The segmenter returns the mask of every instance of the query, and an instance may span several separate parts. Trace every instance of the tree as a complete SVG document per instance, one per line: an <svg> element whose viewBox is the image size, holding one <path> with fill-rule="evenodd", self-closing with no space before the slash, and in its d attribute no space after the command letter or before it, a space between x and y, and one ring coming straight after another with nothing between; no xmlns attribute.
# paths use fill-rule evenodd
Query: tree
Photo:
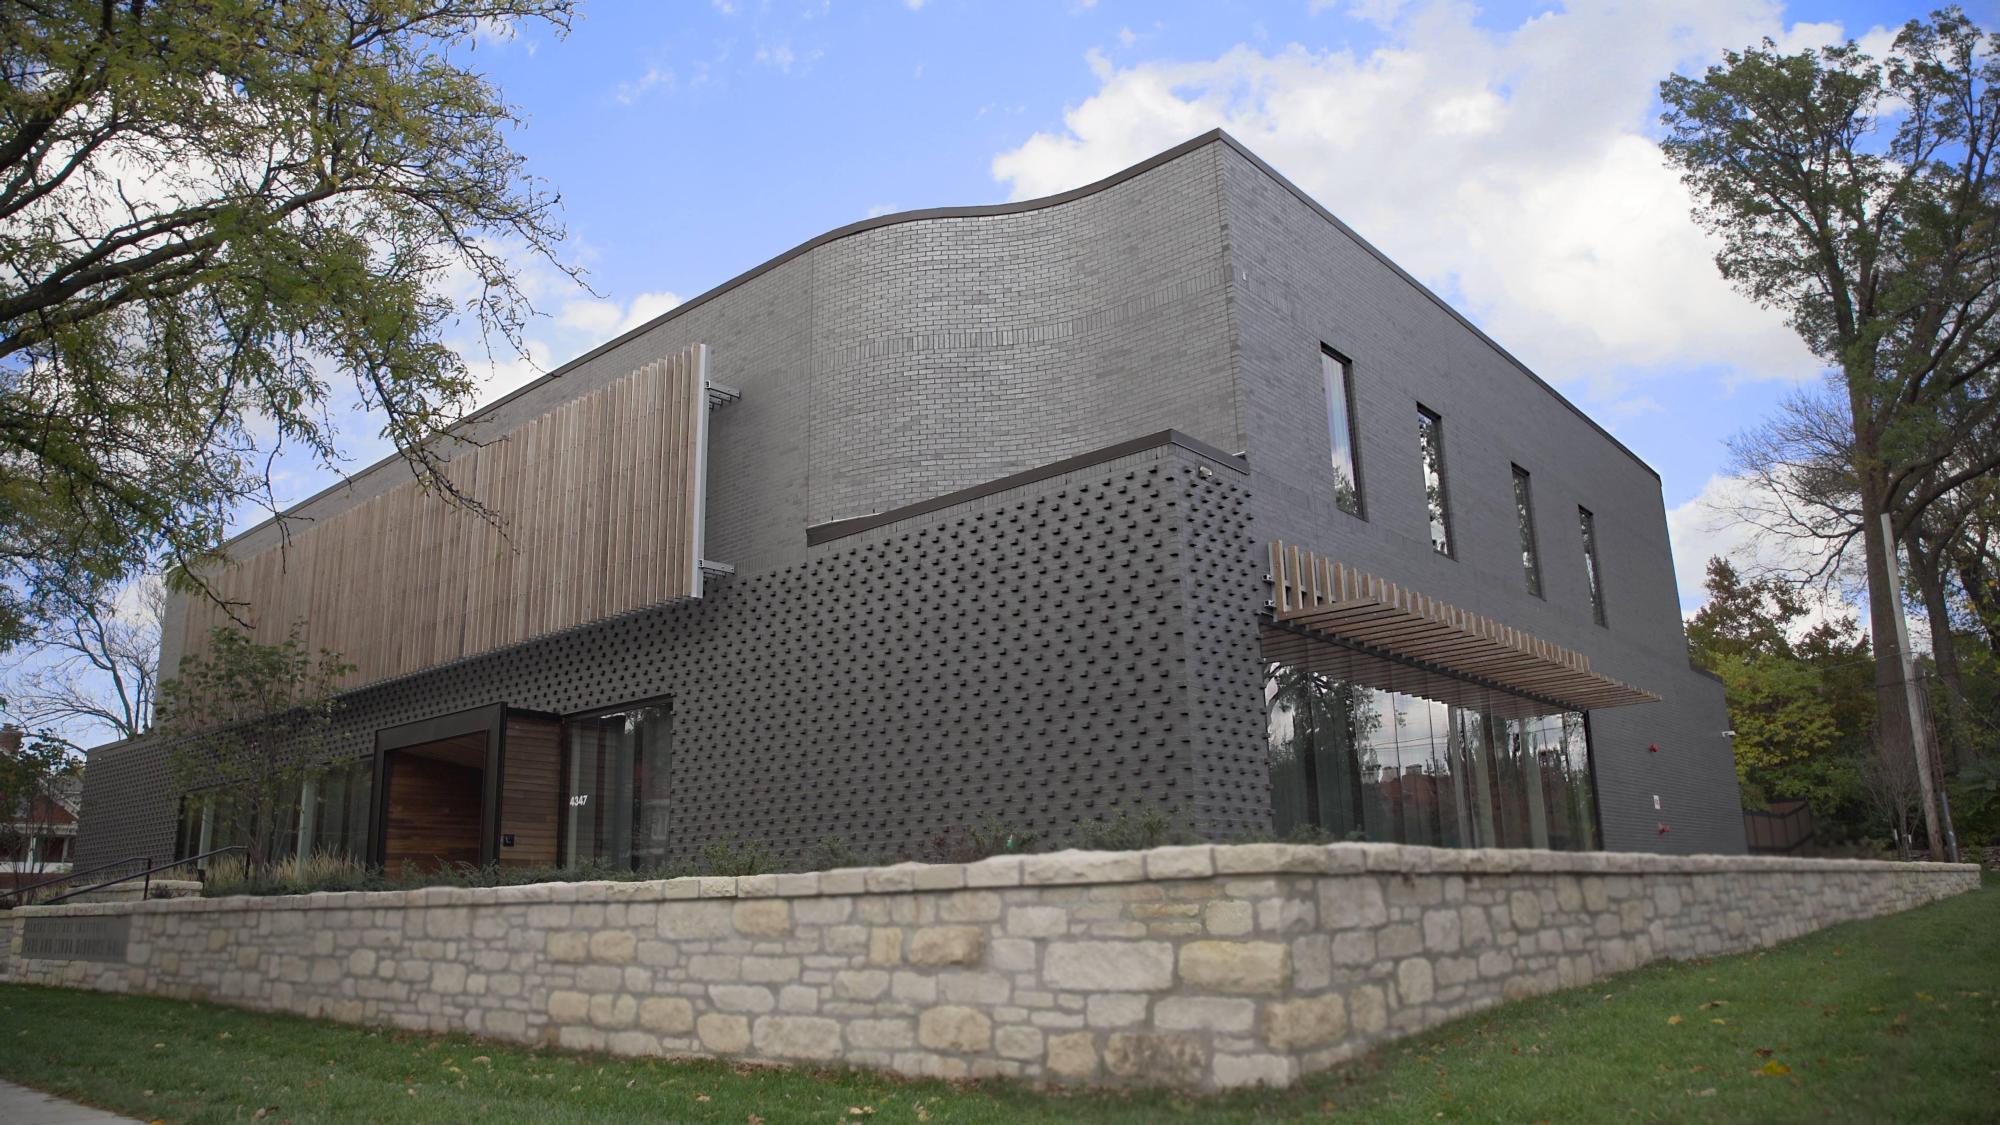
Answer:
<svg viewBox="0 0 2000 1125"><path fill-rule="evenodd" d="M67 611L37 634L11 668L4 687L7 709L29 727L71 728L79 724L108 729L117 740L137 737L149 726L157 688L157 664L165 591L158 579L142 579L125 587L108 589L92 602Z"/></svg>
<svg viewBox="0 0 2000 1125"><path fill-rule="evenodd" d="M1853 465L1852 435L1842 404L1824 392L1806 392L1784 399L1774 417L1731 440L1734 472L1757 483L1735 506L1737 516L1791 544L1799 564L1788 569L1805 583L1835 586L1844 577L1849 549L1861 537L1863 516ZM1946 763L1954 766L1960 757L1967 714L1966 691L1955 641L1960 624L1977 624L1977 615L1961 585L1963 557L1972 549L1983 514L2000 505L2000 474L1970 478L1938 498L1905 528L1901 541L1907 562L1903 577L1907 590L1926 618L1937 677L1944 687ZM1945 451L1927 475L1947 474L2000 439L2000 418L1988 417L1983 428L1946 424L1939 432L1955 446Z"/></svg>
<svg viewBox="0 0 2000 1125"><path fill-rule="evenodd" d="M1800 631L1799 625L1810 611L1797 586L1770 575L1746 580L1725 559L1711 558L1707 571L1708 601L1687 625L1691 659L1724 680L1738 778L1746 804L1762 805L1779 798L1803 798L1811 804L1819 822L1848 828L1846 812L1858 797L1858 766L1873 717L1872 696L1867 684L1868 646L1851 620L1825 621Z"/></svg>
<svg viewBox="0 0 2000 1125"><path fill-rule="evenodd" d="M0 857L16 858L17 863L27 858L29 839L50 827L66 789L72 804L75 791L80 789L83 762L72 744L45 729L28 732L12 727L0 732ZM38 870L21 870L22 874L39 874Z"/></svg>
<svg viewBox="0 0 2000 1125"><path fill-rule="evenodd" d="M339 710L336 685L352 668L334 652L307 652L296 624L284 641L275 645L257 644L234 628L213 629L206 651L183 658L177 675L161 685L158 732L175 743L169 761L179 790L203 792L219 822L240 826L251 871L261 870L274 860L277 835L297 819L302 785L337 763L339 752L332 735Z"/></svg>
<svg viewBox="0 0 2000 1125"><path fill-rule="evenodd" d="M1946 472L1934 472L1956 449L1946 426L1983 426L2000 404L2000 193L1993 159L2000 150L2000 71L1988 36L1953 8L1903 28L1888 59L1879 64L1852 43L1783 55L1772 42L1727 55L1698 79L1675 74L1662 84L1666 153L1697 199L1696 219L1722 239L1716 262L1726 278L1760 302L1782 309L1811 351L1831 368L1846 410L1876 660L1876 681L1887 747L1908 731L1894 618L1902 603L1890 580L1890 552L1929 506L1964 483L2000 469L2000 450L1985 451ZM1934 855L1943 852L1934 810L1924 802Z"/></svg>
<svg viewBox="0 0 2000 1125"><path fill-rule="evenodd" d="M0 648L23 638L57 598L88 604L97 588L157 559L183 567L213 556L228 515L242 503L270 504L269 457L289 443L331 468L341 460L332 377L344 378L421 481L481 512L438 471L450 452L438 439L468 405L476 384L442 333L463 321L525 356L519 331L531 311L511 256L550 260L562 236L554 195L528 176L504 135L519 119L488 81L462 64L478 35L533 19L565 32L574 0L37 0L0 11Z"/></svg>

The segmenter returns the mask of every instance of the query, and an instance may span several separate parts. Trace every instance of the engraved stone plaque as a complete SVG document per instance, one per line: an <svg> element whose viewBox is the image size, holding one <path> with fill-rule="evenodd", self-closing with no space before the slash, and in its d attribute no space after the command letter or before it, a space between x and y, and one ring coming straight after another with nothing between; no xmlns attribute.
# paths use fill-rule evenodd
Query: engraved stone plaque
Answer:
<svg viewBox="0 0 2000 1125"><path fill-rule="evenodd" d="M126 959L131 918L127 915L91 915L23 919L21 956L25 958L123 963Z"/></svg>

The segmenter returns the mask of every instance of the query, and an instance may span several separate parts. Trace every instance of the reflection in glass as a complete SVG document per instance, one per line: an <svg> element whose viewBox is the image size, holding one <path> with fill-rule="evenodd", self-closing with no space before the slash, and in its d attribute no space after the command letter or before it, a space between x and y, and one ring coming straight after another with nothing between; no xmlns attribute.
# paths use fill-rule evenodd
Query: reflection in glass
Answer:
<svg viewBox="0 0 2000 1125"><path fill-rule="evenodd" d="M271 814L276 823L271 836L270 854L276 859L328 854L361 860L366 858L373 774L373 761L366 759L335 766L306 776L300 783L296 801L278 801ZM183 859L219 848L249 844L254 836L255 804L235 794L212 788L183 795L175 837L175 859Z"/></svg>
<svg viewBox="0 0 2000 1125"><path fill-rule="evenodd" d="M1426 504L1428 513L1431 545L1439 554L1452 555L1452 549L1442 431L1442 421L1439 415L1419 405L1418 412L1420 451Z"/></svg>
<svg viewBox="0 0 2000 1125"><path fill-rule="evenodd" d="M1513 469L1513 490L1525 584L1528 592L1538 598L1543 594L1533 517L1529 474L1516 465Z"/></svg>
<svg viewBox="0 0 2000 1125"><path fill-rule="evenodd" d="M1583 547L1587 582L1594 622L1602 626L1606 623L1605 608L1594 516L1590 510L1579 507L1579 524Z"/></svg>
<svg viewBox="0 0 2000 1125"><path fill-rule="evenodd" d="M666 859L670 738L669 714L664 706L651 706L569 720L565 724L565 799L562 862L565 867L593 861L620 868L657 866Z"/></svg>
<svg viewBox="0 0 2000 1125"><path fill-rule="evenodd" d="M1266 664L1267 738L1275 832L1282 837L1297 835L1450 847L1524 847L1587 851L1598 847L1587 739L1582 714L1553 712L1520 697L1467 685L1458 703L1447 703L1409 692L1345 681L1287 662Z"/></svg>
<svg viewBox="0 0 2000 1125"><path fill-rule="evenodd" d="M304 782L300 803L296 853L302 857L314 854L333 854L358 860L365 857L370 797L372 789L372 761L359 761L335 768Z"/></svg>
<svg viewBox="0 0 2000 1125"><path fill-rule="evenodd" d="M1361 517L1363 511L1353 413L1352 368L1349 361L1328 349L1322 349L1323 386L1331 451L1331 464L1335 485L1335 498L1338 508L1350 514Z"/></svg>

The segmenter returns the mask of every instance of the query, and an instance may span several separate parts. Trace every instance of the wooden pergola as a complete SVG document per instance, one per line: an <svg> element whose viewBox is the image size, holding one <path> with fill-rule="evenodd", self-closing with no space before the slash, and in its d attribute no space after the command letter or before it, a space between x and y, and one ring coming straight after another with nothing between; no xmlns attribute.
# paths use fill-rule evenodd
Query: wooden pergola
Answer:
<svg viewBox="0 0 2000 1125"><path fill-rule="evenodd" d="M1314 663L1313 640L1321 639L1423 670L1459 677L1578 711L1661 701L1659 695L1593 672L1586 655L1279 541L1270 545L1272 595L1264 643L1266 660Z"/></svg>

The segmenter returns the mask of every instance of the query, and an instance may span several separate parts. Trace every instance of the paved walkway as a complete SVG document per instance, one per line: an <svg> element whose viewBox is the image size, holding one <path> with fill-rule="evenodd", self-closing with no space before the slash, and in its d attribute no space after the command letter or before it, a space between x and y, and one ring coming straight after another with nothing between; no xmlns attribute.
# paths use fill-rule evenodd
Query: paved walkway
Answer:
<svg viewBox="0 0 2000 1125"><path fill-rule="evenodd" d="M0 1081L0 1121L10 1125L112 1125L136 1120L60 1099L13 1083Z"/></svg>

